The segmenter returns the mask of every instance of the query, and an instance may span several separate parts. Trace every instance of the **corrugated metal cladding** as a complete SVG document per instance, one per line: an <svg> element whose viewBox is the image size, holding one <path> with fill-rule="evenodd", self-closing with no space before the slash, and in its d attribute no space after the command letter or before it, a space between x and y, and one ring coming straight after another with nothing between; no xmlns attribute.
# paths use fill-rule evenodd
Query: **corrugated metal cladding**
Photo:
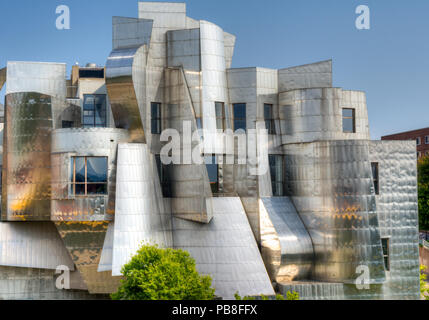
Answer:
<svg viewBox="0 0 429 320"><path fill-rule="evenodd" d="M237 292L242 296L281 293L297 291L303 300L350 299L419 299L417 186L415 145L411 142L371 142L365 93L332 87L332 60L278 70L263 68L231 68L236 38L213 23L187 18L185 3L139 2L138 18L113 17L113 49L107 60L104 79L79 78L79 67L74 67L72 80L66 81L66 65L60 63L10 62L0 72L0 88L7 82L2 177L2 209L0 227L0 299L75 299L104 298L118 287L122 268L136 252L143 241L166 247L185 249L194 257L199 271L212 277L216 295L231 300ZM75 157L107 157L105 192L92 196L76 194ZM81 128L85 115L84 94L106 94L107 110L96 110L99 118L112 114L115 128ZM182 144L170 155L179 159L181 163L161 164L158 157L168 145L159 129L176 129ZM54 271L59 264L71 268L72 291L56 289ZM248 134L236 137L246 148L245 158L238 155L239 145L228 146L221 130L245 128ZM362 269L368 270L369 289L360 289L355 282L362 278ZM249 129L269 129L267 149L263 137L254 135ZM204 158L216 158L221 163L207 168ZM205 128L190 141L185 139L186 133ZM67 93L74 91L76 96L66 99ZM196 162L186 163L191 153Z"/></svg>

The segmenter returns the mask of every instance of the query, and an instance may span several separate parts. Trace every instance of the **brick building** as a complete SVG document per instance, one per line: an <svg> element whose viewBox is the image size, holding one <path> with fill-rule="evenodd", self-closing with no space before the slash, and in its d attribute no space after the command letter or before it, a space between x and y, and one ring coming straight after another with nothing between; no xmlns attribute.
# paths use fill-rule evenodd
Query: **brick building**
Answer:
<svg viewBox="0 0 429 320"><path fill-rule="evenodd" d="M419 158L423 156L429 156L429 128L423 128L425 129L420 129L412 131L404 132L390 135L381 137L381 140L416 140L417 150L417 154Z"/></svg>

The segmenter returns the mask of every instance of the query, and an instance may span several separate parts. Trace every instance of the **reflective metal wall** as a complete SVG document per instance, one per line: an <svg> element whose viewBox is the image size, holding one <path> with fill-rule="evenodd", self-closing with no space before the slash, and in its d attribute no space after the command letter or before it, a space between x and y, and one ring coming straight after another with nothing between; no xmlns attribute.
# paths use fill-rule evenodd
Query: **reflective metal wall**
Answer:
<svg viewBox="0 0 429 320"><path fill-rule="evenodd" d="M369 145L370 151L370 161L378 163L379 169L379 193L376 197L377 207L377 214L380 226L380 236L389 240L390 271L386 272L387 280L383 288L384 298L397 300L408 299L419 299L419 263L418 240L418 218L416 152L414 141L370 141Z"/></svg>
<svg viewBox="0 0 429 320"><path fill-rule="evenodd" d="M51 97L41 93L11 93L6 96L6 130L4 138L5 144L3 179L3 187L2 220L7 221L50 221L50 209L51 187L50 182L51 172L50 168L51 140L51 132L53 128Z"/></svg>

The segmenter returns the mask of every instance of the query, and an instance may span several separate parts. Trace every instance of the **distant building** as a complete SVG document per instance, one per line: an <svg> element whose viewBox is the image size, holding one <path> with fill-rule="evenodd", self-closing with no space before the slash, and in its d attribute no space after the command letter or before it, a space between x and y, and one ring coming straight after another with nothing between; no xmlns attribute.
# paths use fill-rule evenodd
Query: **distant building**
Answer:
<svg viewBox="0 0 429 320"><path fill-rule="evenodd" d="M425 129L420 129L412 131L404 132L390 135L381 137L381 140L415 140L417 147L417 154L418 158L425 156L429 156L429 128L423 128Z"/></svg>

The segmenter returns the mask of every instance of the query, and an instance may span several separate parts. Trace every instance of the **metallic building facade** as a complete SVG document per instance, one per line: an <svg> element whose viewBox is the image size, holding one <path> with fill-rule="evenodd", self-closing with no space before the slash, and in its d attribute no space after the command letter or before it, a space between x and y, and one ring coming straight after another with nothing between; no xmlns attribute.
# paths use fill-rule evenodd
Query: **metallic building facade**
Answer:
<svg viewBox="0 0 429 320"><path fill-rule="evenodd" d="M10 62L0 70L0 88L6 83L2 161L2 208L0 226L0 299L103 299L118 288L122 268L136 252L143 241L165 247L186 249L195 258L198 271L211 276L217 296L231 300L237 292L242 296L270 295L295 290L304 299L419 299L419 283L417 190L415 145L411 142L370 141L365 93L334 88L332 82L332 60L278 70L263 68L231 68L236 37L215 24L187 17L185 3L139 2L137 18L113 17L113 47L105 66L73 66L71 80L66 80L66 66L60 63ZM70 287L57 289L55 271L61 266L70 270ZM165 137L166 128L176 132L180 147L172 148L172 136ZM233 132L231 141L224 133ZM173 163L164 163L164 155ZM244 148L246 155L238 154Z"/></svg>

